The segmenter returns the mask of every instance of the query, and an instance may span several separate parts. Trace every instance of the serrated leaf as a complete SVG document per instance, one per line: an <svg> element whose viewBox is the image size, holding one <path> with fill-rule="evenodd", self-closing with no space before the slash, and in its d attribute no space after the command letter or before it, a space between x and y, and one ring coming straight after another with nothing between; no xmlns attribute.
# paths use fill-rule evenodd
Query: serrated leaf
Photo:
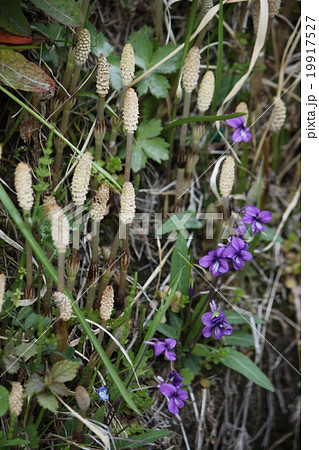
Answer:
<svg viewBox="0 0 319 450"><path fill-rule="evenodd" d="M65 361L60 361L54 364L51 370L51 374L52 380L60 382L63 382L72 381L75 377L77 373L78 369L80 365L80 363L81 362L64 360Z"/></svg>
<svg viewBox="0 0 319 450"><path fill-rule="evenodd" d="M29 61L21 54L15 51L7 49L0 49L0 82L2 82L6 85L16 89L31 92L45 92L54 88L54 81L38 66L34 63Z"/></svg>
<svg viewBox="0 0 319 450"><path fill-rule="evenodd" d="M131 167L134 172L138 172L139 170L144 168L147 160L147 158L144 152L139 144L133 144L132 151Z"/></svg>
<svg viewBox="0 0 319 450"><path fill-rule="evenodd" d="M31 449L38 449L39 447L40 438L37 433L37 430L33 424L30 424L26 426L25 430L29 438L30 442Z"/></svg>
<svg viewBox="0 0 319 450"><path fill-rule="evenodd" d="M188 265L188 259L189 261L187 242L184 236L179 232L175 245L173 252L171 261L170 278L170 286L171 286L180 270L182 274L177 288L178 291L182 292L183 295L189 295L189 288Z"/></svg>
<svg viewBox="0 0 319 450"><path fill-rule="evenodd" d="M148 77L144 78L137 84L137 90L138 94L140 97L148 92L149 87L148 82ZM135 75L138 77L142 72L139 72Z"/></svg>
<svg viewBox="0 0 319 450"><path fill-rule="evenodd" d="M182 368L180 371L181 376L182 374L183 380L183 384L186 386L190 385L194 378L195 378L195 374L188 368Z"/></svg>
<svg viewBox="0 0 319 450"><path fill-rule="evenodd" d="M148 157L149 157L160 164L163 160L167 160L169 158L169 154L168 149L169 145L163 138L157 137L158 138L149 139L140 141L139 143Z"/></svg>
<svg viewBox="0 0 319 450"><path fill-rule="evenodd" d="M20 368L19 362L17 357L12 354L11 355L5 354L3 357L3 361L7 372L10 374L14 374L18 372Z"/></svg>
<svg viewBox="0 0 319 450"><path fill-rule="evenodd" d="M6 414L7 410L8 410L8 406L9 392L4 386L0 386L0 417L1 417Z"/></svg>
<svg viewBox="0 0 319 450"><path fill-rule="evenodd" d="M35 6L41 10L47 15L51 17L56 20L56 21L65 25L74 27L82 24L84 19L81 9L78 3L73 0L30 0Z"/></svg>
<svg viewBox="0 0 319 450"><path fill-rule="evenodd" d="M31 29L27 19L24 15L20 5L20 0L0 0L0 27L12 33L17 35L26 37L31 35Z"/></svg>
<svg viewBox="0 0 319 450"><path fill-rule="evenodd" d="M159 136L162 130L161 120L159 119L152 119L148 121L144 121L139 124L137 131L137 140L143 140L153 138Z"/></svg>
<svg viewBox="0 0 319 450"><path fill-rule="evenodd" d="M162 75L154 73L153 73L146 77L146 78L151 93L157 98L164 98L167 96L170 85L167 79Z"/></svg>
<svg viewBox="0 0 319 450"><path fill-rule="evenodd" d="M22 343L15 348L15 355L20 356L26 361L31 357L37 354L38 352L38 345L34 343Z"/></svg>
<svg viewBox="0 0 319 450"><path fill-rule="evenodd" d="M174 214L170 214L170 217L165 221L163 225L156 230L156 234L161 235L167 234L173 231L181 231L185 229L199 229L203 227L203 223L195 218L195 215L193 211L185 211Z"/></svg>
<svg viewBox="0 0 319 450"><path fill-rule="evenodd" d="M24 387L26 395L32 395L40 393L44 388L45 384L43 380L39 375L35 373L29 378Z"/></svg>
<svg viewBox="0 0 319 450"><path fill-rule="evenodd" d="M240 331L235 331L229 336L224 336L224 338L225 342L229 345L235 345L245 347L249 347L254 346L254 339L252 335L248 333Z"/></svg>
<svg viewBox="0 0 319 450"><path fill-rule="evenodd" d="M131 34L128 42L133 46L135 59L135 64L145 70L147 70L148 64L151 58L153 50L153 44L152 40L153 30L145 25L137 31Z"/></svg>
<svg viewBox="0 0 319 450"><path fill-rule="evenodd" d="M48 385L48 387L52 393L56 394L60 396L67 396L71 394L70 390L66 387L64 383L61 383L57 381L51 381Z"/></svg>
<svg viewBox="0 0 319 450"><path fill-rule="evenodd" d="M38 403L44 408L49 410L55 414L57 413L59 405L57 400L52 394L48 394L44 393L42 394L38 394L37 397Z"/></svg>
<svg viewBox="0 0 319 450"><path fill-rule="evenodd" d="M231 348L229 348L228 354L222 358L221 358L220 362L226 366L240 373L248 379L267 390L274 392L274 387L265 374L261 371L257 365L246 356L239 352Z"/></svg>

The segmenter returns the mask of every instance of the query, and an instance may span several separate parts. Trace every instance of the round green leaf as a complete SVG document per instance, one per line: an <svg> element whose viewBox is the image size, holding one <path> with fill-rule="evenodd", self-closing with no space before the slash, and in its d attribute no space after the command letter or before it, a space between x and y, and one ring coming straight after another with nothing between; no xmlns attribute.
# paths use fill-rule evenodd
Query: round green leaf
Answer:
<svg viewBox="0 0 319 450"><path fill-rule="evenodd" d="M1 386L0 387L0 417L1 417L6 414L6 413L8 409L8 405L9 393L7 389L5 387Z"/></svg>

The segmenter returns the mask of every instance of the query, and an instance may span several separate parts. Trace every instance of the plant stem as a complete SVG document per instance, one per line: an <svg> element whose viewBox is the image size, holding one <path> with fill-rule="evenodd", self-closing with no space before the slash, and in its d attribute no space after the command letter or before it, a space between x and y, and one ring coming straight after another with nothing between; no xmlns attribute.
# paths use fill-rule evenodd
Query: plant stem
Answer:
<svg viewBox="0 0 319 450"><path fill-rule="evenodd" d="M217 67L215 75L215 86L211 109L211 115L215 115L217 109L217 105L220 88L222 72L222 68L223 46L223 0L220 0L219 5L219 9L218 32L218 44L217 63ZM210 126L210 131L209 135L211 134L211 130L212 126Z"/></svg>
<svg viewBox="0 0 319 450"><path fill-rule="evenodd" d="M161 0L155 0L154 2L155 22L155 28L154 26L155 35L157 38L160 45L161 47L164 43L163 28L163 1Z"/></svg>
<svg viewBox="0 0 319 450"><path fill-rule="evenodd" d="M130 180L131 160L132 153L133 137L134 137L133 133L129 133L127 134L126 153L125 172L124 173L124 182L126 182Z"/></svg>
<svg viewBox="0 0 319 450"><path fill-rule="evenodd" d="M187 118L189 115L190 106L191 98L191 92L185 92L185 95L183 109L183 119ZM186 137L187 133L188 123L186 122L182 125L181 129L180 138L180 148L183 149L185 148Z"/></svg>
<svg viewBox="0 0 319 450"><path fill-rule="evenodd" d="M129 86L130 85L122 85L122 88L118 102L118 107L119 111L122 111L124 103L126 93Z"/></svg>
<svg viewBox="0 0 319 450"><path fill-rule="evenodd" d="M57 291L63 293L64 291L64 282L65 262L65 252L59 252L58 255L58 280Z"/></svg>
<svg viewBox="0 0 319 450"><path fill-rule="evenodd" d="M82 223L82 217L83 205L76 205L75 216L74 226L73 235L73 243L72 254L76 255L79 251L80 245L80 227Z"/></svg>

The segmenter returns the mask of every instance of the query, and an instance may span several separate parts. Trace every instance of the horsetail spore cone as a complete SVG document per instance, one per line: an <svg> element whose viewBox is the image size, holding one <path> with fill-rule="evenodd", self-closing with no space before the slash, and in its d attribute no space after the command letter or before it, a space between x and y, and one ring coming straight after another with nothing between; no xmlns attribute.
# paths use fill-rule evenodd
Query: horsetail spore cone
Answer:
<svg viewBox="0 0 319 450"><path fill-rule="evenodd" d="M242 102L238 104L235 110L235 113L242 113L244 118L244 125L246 128L247 124L248 114L249 114L248 107L246 103L244 102Z"/></svg>
<svg viewBox="0 0 319 450"><path fill-rule="evenodd" d="M91 48L91 39L89 31L85 28L81 30L81 31L75 51L75 63L79 65L83 65L86 61L90 52Z"/></svg>
<svg viewBox="0 0 319 450"><path fill-rule="evenodd" d="M122 189L122 193L120 197L120 222L126 225L132 223L135 215L135 193L134 188L131 182L124 182Z"/></svg>
<svg viewBox="0 0 319 450"><path fill-rule="evenodd" d="M230 194L232 190L235 178L235 164L234 160L231 156L227 156L222 166L220 177L219 186L222 197L228 197Z"/></svg>
<svg viewBox="0 0 319 450"><path fill-rule="evenodd" d="M21 414L23 403L23 388L20 382L13 382L8 402L9 406L9 414L14 414L16 418L17 417Z"/></svg>
<svg viewBox="0 0 319 450"><path fill-rule="evenodd" d="M104 182L98 189L94 198L91 203L91 207L90 212L91 217L94 222L101 222L106 212L106 206L109 199L109 189L108 185Z"/></svg>
<svg viewBox="0 0 319 450"><path fill-rule="evenodd" d="M200 55L200 51L198 47L195 46L191 48L186 56L185 61L182 80L182 85L186 92L192 92L196 88L199 76Z"/></svg>
<svg viewBox="0 0 319 450"><path fill-rule="evenodd" d="M53 298L57 304L59 311L60 317L62 321L68 321L71 319L72 315L72 304L70 299L64 294L60 292L55 292L53 296Z"/></svg>
<svg viewBox="0 0 319 450"><path fill-rule="evenodd" d="M123 86L128 86L133 81L134 77L135 67L135 63L134 50L131 44L127 43L124 47L122 52L120 65L121 77Z"/></svg>
<svg viewBox="0 0 319 450"><path fill-rule="evenodd" d="M98 59L98 63L96 81L96 91L98 95L98 96L105 97L107 94L109 90L109 66L107 61L104 55L100 54Z"/></svg>
<svg viewBox="0 0 319 450"><path fill-rule="evenodd" d="M207 111L210 106L214 92L215 80L214 73L211 71L207 71L204 76L201 82L198 93L197 101L197 105L198 109L200 112L200 114L205 112L206 111Z"/></svg>
<svg viewBox="0 0 319 450"><path fill-rule="evenodd" d="M139 109L138 98L136 93L133 88L129 88L126 93L124 102L123 115L124 127L128 134L134 134L137 128L139 113Z"/></svg>
<svg viewBox="0 0 319 450"><path fill-rule="evenodd" d="M80 160L78 164L75 169L72 181L71 190L73 202L74 202L76 206L80 206L84 204L87 194L89 187L89 183L91 174L92 164L92 154L89 152L87 152L81 156Z"/></svg>
<svg viewBox="0 0 319 450"><path fill-rule="evenodd" d="M274 106L269 120L270 130L275 133L279 132L281 129L285 121L286 117L286 107L284 103L281 98L274 98Z"/></svg>
<svg viewBox="0 0 319 450"><path fill-rule="evenodd" d="M100 313L101 319L105 322L107 322L111 317L114 305L114 291L112 286L107 286L104 291L102 296L100 308Z"/></svg>
<svg viewBox="0 0 319 450"><path fill-rule="evenodd" d="M17 195L18 202L20 207L25 211L30 211L32 207L34 202L32 184L32 178L30 170L28 165L24 162L20 162L17 166L15 172L15 187Z"/></svg>

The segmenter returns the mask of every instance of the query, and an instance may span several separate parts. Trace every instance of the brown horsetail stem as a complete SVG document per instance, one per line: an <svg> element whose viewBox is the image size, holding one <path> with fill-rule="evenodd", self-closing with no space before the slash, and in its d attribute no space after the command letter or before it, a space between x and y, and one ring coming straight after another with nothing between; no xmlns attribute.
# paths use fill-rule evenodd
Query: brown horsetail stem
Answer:
<svg viewBox="0 0 319 450"><path fill-rule="evenodd" d="M59 319L62 319L56 321L54 325L56 338L58 344L57 348L57 352L61 353L65 353L67 345L68 335L68 323L72 316L72 304L70 299L66 295L61 292L54 292L53 298L56 303L58 307L59 313ZM55 352L53 359L54 363L62 359L62 357Z"/></svg>
<svg viewBox="0 0 319 450"><path fill-rule="evenodd" d="M123 112L123 119L124 127L127 133L126 157L124 178L124 182L129 181L130 177L131 163L132 149L134 132L137 130L137 127L139 115L139 109L138 98L136 93L133 88L129 88L126 93L125 98Z"/></svg>
<svg viewBox="0 0 319 450"><path fill-rule="evenodd" d="M29 231L31 232L30 215L32 207L34 203L34 198L33 193L31 172L28 165L24 162L20 162L17 166L15 172L15 187L17 195L17 199L20 207L22 208L24 216L25 224ZM34 298L33 279L32 252L32 248L27 240L25 241L26 261L26 279L25 294L26 298Z"/></svg>

